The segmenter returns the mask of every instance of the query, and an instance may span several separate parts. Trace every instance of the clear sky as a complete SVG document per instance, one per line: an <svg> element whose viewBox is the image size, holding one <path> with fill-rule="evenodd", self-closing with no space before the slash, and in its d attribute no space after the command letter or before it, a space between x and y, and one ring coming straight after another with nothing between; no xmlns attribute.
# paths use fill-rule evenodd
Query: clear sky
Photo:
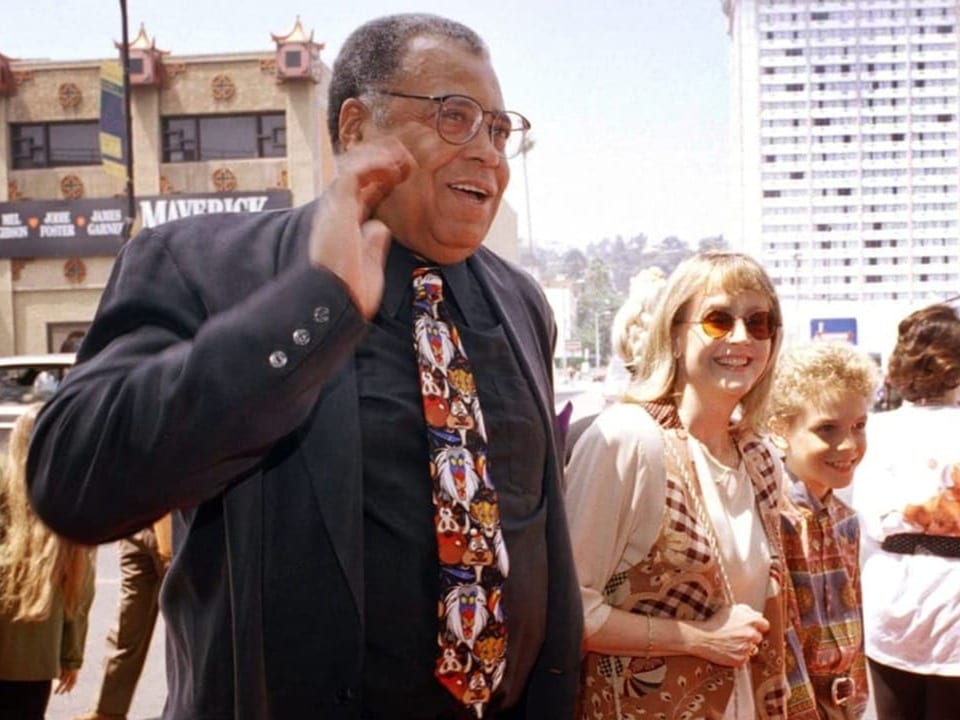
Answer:
<svg viewBox="0 0 960 720"><path fill-rule="evenodd" d="M423 11L443 14L471 26L488 42L508 109L520 111L532 121L535 147L527 157L531 233L536 242L583 246L606 237L646 234L652 244L672 234L694 245L700 238L724 232L727 219L729 151L729 40L720 0L581 0L573 4L551 0L486 0L458 3L436 0L346 0L337 3L299 0L127 0L131 40L143 22L159 48L180 54L273 50L270 33L286 34L299 14L305 29L326 46L320 55L329 67L348 32L367 19L392 12ZM0 15L0 52L14 58L64 60L115 57L114 42L121 38L119 0L5 0ZM517 210L519 235L526 243L528 226L522 162L517 158L506 200Z"/></svg>

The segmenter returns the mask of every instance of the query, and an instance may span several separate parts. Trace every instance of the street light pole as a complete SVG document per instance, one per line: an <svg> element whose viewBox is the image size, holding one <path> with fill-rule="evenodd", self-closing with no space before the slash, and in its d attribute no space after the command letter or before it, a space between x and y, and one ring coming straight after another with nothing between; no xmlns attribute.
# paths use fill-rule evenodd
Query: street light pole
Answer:
<svg viewBox="0 0 960 720"><path fill-rule="evenodd" d="M119 4L121 12L122 32L121 60L123 75L125 125L123 140L123 155L125 159L126 176L125 191L127 208L126 217L123 224L123 242L127 241L130 237L136 215L135 204L135 194L133 176L133 154L132 131L131 98L130 68L127 9L126 0L120 0Z"/></svg>
<svg viewBox="0 0 960 720"><path fill-rule="evenodd" d="M596 369L599 369L600 364L599 351L600 340L599 339L599 320L600 312L595 310L595 360L594 365Z"/></svg>
<svg viewBox="0 0 960 720"><path fill-rule="evenodd" d="M595 367L599 370L601 364L600 353L600 333L599 320L601 316L606 316L611 313L611 309L595 310L594 312L595 320L595 335L594 339L595 351Z"/></svg>

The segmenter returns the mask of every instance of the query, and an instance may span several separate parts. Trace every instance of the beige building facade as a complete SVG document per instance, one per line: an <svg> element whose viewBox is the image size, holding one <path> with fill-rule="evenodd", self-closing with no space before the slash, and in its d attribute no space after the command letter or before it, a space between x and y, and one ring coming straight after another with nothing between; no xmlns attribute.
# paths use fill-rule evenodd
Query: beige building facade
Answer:
<svg viewBox="0 0 960 720"><path fill-rule="evenodd" d="M324 121L330 68L320 60L321 45L297 23L289 34L272 36L276 49L259 53L179 56L157 49L143 28L130 46L131 70L130 107L134 194L132 231L192 214L220 211L255 212L312 201L332 175L333 157ZM104 97L103 65L118 62L116 58L76 62L20 61L0 56L0 355L55 352L63 336L90 323L124 237L124 221L129 211L125 177L109 172L101 162L101 113ZM513 261L518 255L517 214L504 202L486 244Z"/></svg>

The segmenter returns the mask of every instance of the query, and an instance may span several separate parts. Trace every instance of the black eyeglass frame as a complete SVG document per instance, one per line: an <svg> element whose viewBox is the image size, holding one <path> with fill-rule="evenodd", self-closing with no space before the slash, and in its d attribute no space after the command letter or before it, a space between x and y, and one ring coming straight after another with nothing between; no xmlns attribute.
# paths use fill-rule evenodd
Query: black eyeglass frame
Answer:
<svg viewBox="0 0 960 720"><path fill-rule="evenodd" d="M488 126L488 133L492 145L496 148L497 144L493 137L494 129L493 119L497 117L518 118L520 122L520 127L516 128L511 120L511 132L522 132L521 138L516 150L509 154L498 148L498 152L504 157L508 159L516 156L522 152L524 145L524 138L531 128L531 122L523 115L514 111L485 109L475 98L458 93L454 93L439 96L409 93L398 91L375 88L367 88L367 93L403 98L430 101L438 103L438 111L449 100L454 98L464 100L476 106L480 111L480 119L469 136L460 142L453 141L446 137L440 129L442 113L438 112L436 116L435 130L442 140L450 144L459 146L468 144L476 137L483 125L483 121L486 116L491 116L491 122Z"/></svg>
<svg viewBox="0 0 960 720"><path fill-rule="evenodd" d="M759 310L751 312L744 316L737 316L725 310L716 309L708 312L699 320L685 321L675 321L679 325L699 325L705 334L712 339L718 340L726 337L734 331L738 320L742 320L747 333L753 340L760 341L770 340L774 338L780 325L775 312L767 310ZM756 323L760 317L765 321L760 335L755 334L757 329ZM716 335L709 327L721 330L729 322L730 328ZM719 316L712 323L711 316ZM755 327L751 327L752 321Z"/></svg>

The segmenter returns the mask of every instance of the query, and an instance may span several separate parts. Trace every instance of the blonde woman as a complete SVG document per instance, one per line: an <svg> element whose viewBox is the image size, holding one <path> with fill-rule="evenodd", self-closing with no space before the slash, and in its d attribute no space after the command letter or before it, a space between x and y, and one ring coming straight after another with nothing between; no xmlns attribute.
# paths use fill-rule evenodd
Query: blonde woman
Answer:
<svg viewBox="0 0 960 720"><path fill-rule="evenodd" d="M9 439L7 462L0 480L0 716L6 720L42 720L56 679L56 694L68 692L73 688L82 662L88 611L93 599L94 581L92 550L63 540L43 525L33 512L28 502L25 481L25 464L30 435L40 405L33 405L17 420Z"/></svg>
<svg viewBox="0 0 960 720"><path fill-rule="evenodd" d="M681 716L734 719L785 717L783 568L779 525L780 463L757 434L782 336L779 304L768 276L753 259L738 253L704 252L682 262L671 275L654 312L637 367L638 377L624 401L604 411L578 441L567 471L567 505L585 616L585 632L579 717L595 719Z"/></svg>

